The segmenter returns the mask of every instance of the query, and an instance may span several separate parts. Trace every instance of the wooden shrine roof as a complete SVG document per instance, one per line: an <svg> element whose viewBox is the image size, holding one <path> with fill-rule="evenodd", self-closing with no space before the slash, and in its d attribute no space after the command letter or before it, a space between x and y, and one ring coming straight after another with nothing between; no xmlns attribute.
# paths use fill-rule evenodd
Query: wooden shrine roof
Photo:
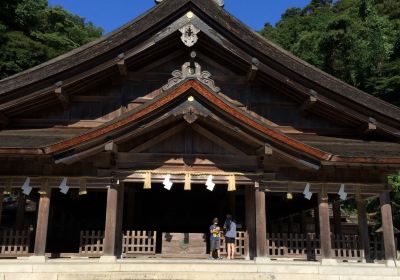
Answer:
<svg viewBox="0 0 400 280"><path fill-rule="evenodd" d="M385 164L400 164L400 144L396 143L376 142L330 137L324 137L313 135L288 135L260 121L245 111L234 107L223 95L216 94L196 80L190 79L181 82L181 83L135 109L117 118L91 130L73 129L53 129L10 131L5 130L0 133L0 153L7 154L12 153L23 154L56 154L81 145L87 145L94 141L105 144L111 138L116 137L118 131L124 131L134 124L172 103L176 99L188 92L192 94L197 93L211 104L228 115L234 120L258 132L260 136L275 143L279 146L285 146L318 161L325 162L339 162Z"/></svg>
<svg viewBox="0 0 400 280"><path fill-rule="evenodd" d="M193 11L206 20L220 33L227 34L232 42L263 63L309 88L314 90L332 100L339 100L343 103L349 104L359 112L365 109L372 117L388 121L390 125L399 128L400 112L399 108L376 98L345 83L312 66L270 42L246 26L217 5L211 0L169 0L157 5L146 13L115 31L95 41L31 69L0 81L0 105L3 100L10 100L9 94L16 97L20 97L34 90L53 86L55 82L63 80L93 66L93 62L99 63L115 59L122 52L136 45L162 25L170 23L188 11Z"/></svg>

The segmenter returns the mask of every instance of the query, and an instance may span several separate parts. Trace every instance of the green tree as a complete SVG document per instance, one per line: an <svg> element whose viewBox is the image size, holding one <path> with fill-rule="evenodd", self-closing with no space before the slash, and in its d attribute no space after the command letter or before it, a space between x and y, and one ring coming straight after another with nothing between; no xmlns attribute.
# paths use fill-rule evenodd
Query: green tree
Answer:
<svg viewBox="0 0 400 280"><path fill-rule="evenodd" d="M73 15L58 6L53 7L48 5L47 0L2 0L0 3L0 79L32 67L87 43L101 36L103 30L95 26L79 16Z"/></svg>

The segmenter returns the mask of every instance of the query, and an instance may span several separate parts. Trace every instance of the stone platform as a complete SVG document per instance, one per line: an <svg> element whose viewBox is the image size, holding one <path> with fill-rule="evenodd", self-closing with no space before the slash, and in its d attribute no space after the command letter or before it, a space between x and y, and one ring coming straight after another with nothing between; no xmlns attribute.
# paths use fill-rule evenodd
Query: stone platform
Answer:
<svg viewBox="0 0 400 280"><path fill-rule="evenodd" d="M333 264L329 263L325 264L320 263L279 261L270 262L266 260L251 261L205 260L136 259L101 262L97 259L72 259L64 260L58 259L42 262L38 259L20 260L0 260L0 280L14 280L18 279L31 280L79 280L160 279L176 280L191 279L245 280L249 279L282 280L373 280L400 280L400 263L390 265L380 264L348 263Z"/></svg>

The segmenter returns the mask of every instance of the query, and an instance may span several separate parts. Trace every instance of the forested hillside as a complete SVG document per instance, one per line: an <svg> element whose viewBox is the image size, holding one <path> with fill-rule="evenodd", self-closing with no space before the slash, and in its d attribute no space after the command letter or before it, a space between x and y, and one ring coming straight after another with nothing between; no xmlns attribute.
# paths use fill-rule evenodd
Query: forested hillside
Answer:
<svg viewBox="0 0 400 280"><path fill-rule="evenodd" d="M62 8L49 6L47 0L0 0L0 79L4 78L39 64L100 37L102 33L102 29L94 26L78 16L71 14Z"/></svg>
<svg viewBox="0 0 400 280"><path fill-rule="evenodd" d="M260 34L313 65L354 86L400 107L400 0L311 0L309 5L302 9L292 8L287 10L275 27L267 23ZM396 226L400 229L400 173L389 176L389 182L393 187L393 211ZM379 206L378 201L374 200L369 202L369 210L372 216L376 216L379 222Z"/></svg>
<svg viewBox="0 0 400 280"><path fill-rule="evenodd" d="M312 0L310 4L303 9L293 8L287 10L275 27L267 23L261 32L264 36L303 59L323 70L343 80L352 85L400 107L400 1L396 0Z"/></svg>

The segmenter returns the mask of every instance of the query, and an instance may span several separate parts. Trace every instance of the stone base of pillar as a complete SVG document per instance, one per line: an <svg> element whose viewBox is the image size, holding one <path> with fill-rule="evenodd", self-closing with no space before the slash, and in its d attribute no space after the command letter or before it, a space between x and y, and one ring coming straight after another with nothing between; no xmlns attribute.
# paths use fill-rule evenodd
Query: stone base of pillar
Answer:
<svg viewBox="0 0 400 280"><path fill-rule="evenodd" d="M117 261L117 260L116 256L101 256L99 260L100 263L113 263Z"/></svg>
<svg viewBox="0 0 400 280"><path fill-rule="evenodd" d="M271 259L267 257L255 257L254 260L255 263L259 264L266 263L270 263L271 261Z"/></svg>
<svg viewBox="0 0 400 280"><path fill-rule="evenodd" d="M39 263L43 263L47 261L47 257L45 256L29 256L28 261L29 259L29 262Z"/></svg>
<svg viewBox="0 0 400 280"><path fill-rule="evenodd" d="M321 262L322 265L338 265L338 261L335 259L322 259Z"/></svg>

